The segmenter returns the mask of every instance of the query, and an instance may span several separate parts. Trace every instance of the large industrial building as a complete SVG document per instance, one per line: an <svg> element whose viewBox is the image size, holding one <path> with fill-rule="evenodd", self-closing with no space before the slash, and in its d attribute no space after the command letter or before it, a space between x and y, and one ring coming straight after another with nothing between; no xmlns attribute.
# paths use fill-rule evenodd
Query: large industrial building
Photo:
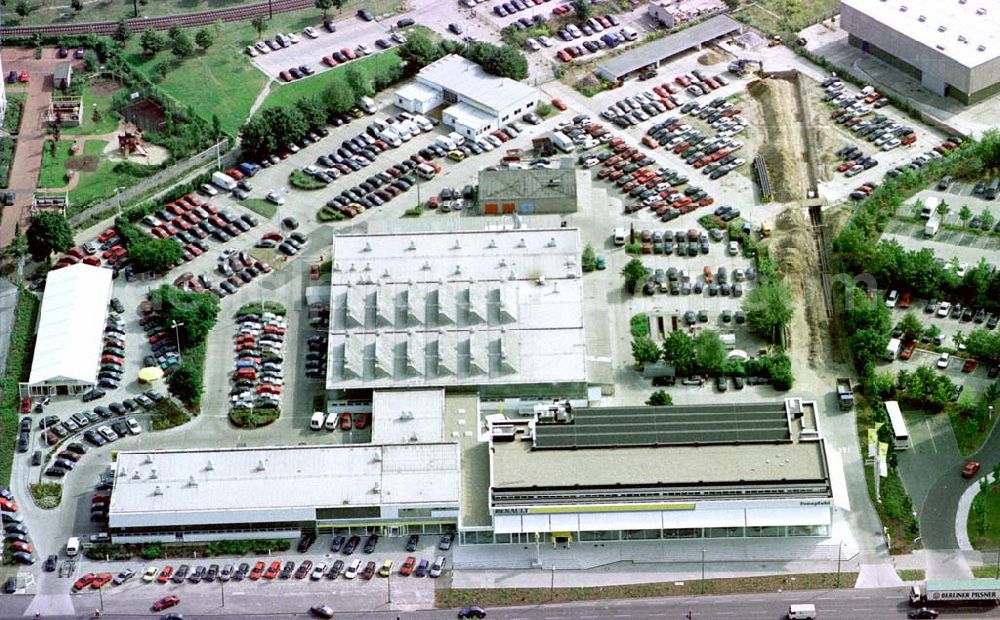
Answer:
<svg viewBox="0 0 1000 620"><path fill-rule="evenodd" d="M586 391L586 356L583 317L579 235L577 229L557 228L391 234L337 235L333 242L328 355L326 386L333 396L353 390L441 387L490 394L513 393L520 396L542 393L554 398L579 395Z"/></svg>
<svg viewBox="0 0 1000 620"><path fill-rule="evenodd" d="M95 387L103 343L104 330L112 289L112 272L108 269L82 264L77 264L52 271L48 275L41 307L33 359L28 382L21 385L21 396L35 396L79 394Z"/></svg>
<svg viewBox="0 0 1000 620"><path fill-rule="evenodd" d="M410 112L424 114L443 105L449 104L442 112L442 122L469 139L497 129L522 115L535 109L540 93L534 88L514 80L489 74L477 64L452 53L426 66L417 73L415 80L396 91L394 102L397 106Z"/></svg>
<svg viewBox="0 0 1000 620"><path fill-rule="evenodd" d="M952 97L965 103L977 102L1000 91L1000 7L987 2L959 0L841 0L840 26L847 31L852 45L919 79L924 87L938 95Z"/></svg>
<svg viewBox="0 0 1000 620"><path fill-rule="evenodd" d="M250 537L295 538L303 531L361 533L377 529L391 536L403 531L418 532L453 529L458 517L459 452L455 443L427 443L275 447L210 450L164 450L119 453L115 466L115 484L110 504L108 530L117 542L190 542Z"/></svg>

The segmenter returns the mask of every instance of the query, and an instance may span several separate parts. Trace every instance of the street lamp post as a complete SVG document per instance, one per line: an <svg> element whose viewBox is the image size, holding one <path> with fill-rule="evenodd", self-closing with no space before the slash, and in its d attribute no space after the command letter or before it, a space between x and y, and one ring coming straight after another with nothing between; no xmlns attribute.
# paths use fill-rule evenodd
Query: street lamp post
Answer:
<svg viewBox="0 0 1000 620"><path fill-rule="evenodd" d="M391 589L391 570L387 576L387 584L388 604L390 605L392 604Z"/></svg>
<svg viewBox="0 0 1000 620"><path fill-rule="evenodd" d="M175 332L175 338L178 354L178 361L182 360L181 359L181 348L179 342L179 327L184 326L186 323L173 320L171 326Z"/></svg>
<svg viewBox="0 0 1000 620"><path fill-rule="evenodd" d="M225 602L224 587L225 581L224 581L220 579L219 581L220 585L221 599L222 607L225 607Z"/></svg>

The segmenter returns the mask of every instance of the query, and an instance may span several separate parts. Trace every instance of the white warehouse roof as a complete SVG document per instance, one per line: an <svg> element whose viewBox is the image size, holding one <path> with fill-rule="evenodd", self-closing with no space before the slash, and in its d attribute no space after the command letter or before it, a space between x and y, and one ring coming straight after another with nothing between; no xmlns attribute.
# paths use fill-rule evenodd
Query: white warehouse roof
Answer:
<svg viewBox="0 0 1000 620"><path fill-rule="evenodd" d="M1000 54L1000 7L996 3L983 0L841 0L843 4L912 40L917 41L967 67L973 67L992 60Z"/></svg>
<svg viewBox="0 0 1000 620"><path fill-rule="evenodd" d="M103 332L112 290L112 272L108 269L82 264L78 264L51 271L48 275L41 306L37 337L28 384L55 383L95 383L102 349Z"/></svg>
<svg viewBox="0 0 1000 620"><path fill-rule="evenodd" d="M334 238L327 388L392 388L464 385L546 383L583 383L586 377L579 234L576 229L549 229L341 235Z"/></svg>
<svg viewBox="0 0 1000 620"><path fill-rule="evenodd" d="M262 447L216 450L178 450L119 453L116 468L116 480L109 509L110 528L164 525L271 522L316 519L316 508L390 506L459 506L459 451L456 443L429 443L425 444Z"/></svg>
<svg viewBox="0 0 1000 620"><path fill-rule="evenodd" d="M508 78L495 76L488 73L479 65L456 54L449 54L418 71L417 80L458 94L467 101L476 105L484 110L500 112L525 99L538 98L539 92L532 87Z"/></svg>
<svg viewBox="0 0 1000 620"><path fill-rule="evenodd" d="M413 390L377 390L373 391L372 412L372 444L423 442L439 442L443 439L444 399L444 389L415 389Z"/></svg>

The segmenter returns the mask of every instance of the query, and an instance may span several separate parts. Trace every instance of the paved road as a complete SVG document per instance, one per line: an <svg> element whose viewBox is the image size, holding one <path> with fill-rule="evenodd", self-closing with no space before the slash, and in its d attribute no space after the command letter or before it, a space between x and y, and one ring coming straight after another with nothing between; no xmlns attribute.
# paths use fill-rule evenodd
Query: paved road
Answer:
<svg viewBox="0 0 1000 620"><path fill-rule="evenodd" d="M927 495L928 499L933 498L933 501L926 501L920 514L921 534L924 546L929 549L958 549L956 534L956 517L959 498L970 485L978 485L980 478L988 474L1000 459L1000 425L996 425L981 449L969 458L982 462L982 466L978 475L971 480L966 480L959 475L962 459L958 460L938 477L932 485Z"/></svg>
<svg viewBox="0 0 1000 620"><path fill-rule="evenodd" d="M806 591L695 597L680 597L599 601L582 603L495 608L489 610L490 617L513 620L532 619L554 620L558 619L591 620L614 618L689 618L698 619L743 618L782 619L790 603L814 603L821 618L904 618L908 608L905 603L906 590L902 588L885 588L876 590ZM403 618L410 619L455 618L455 610L419 610L404 612L388 610L357 612L337 610L337 618ZM227 605L223 609L217 600L194 612L188 610L189 601L185 600L179 608L187 618L209 618L253 614L255 609L227 596ZM304 610L318 602L316 595L309 598L302 596L268 600L269 617L308 617ZM34 613L27 605L28 597L8 596L0 600L0 617L9 618ZM124 618L149 618L144 609L113 607L105 598L105 617ZM44 618L88 618L90 610L81 602L76 611L67 610L60 615L45 615ZM1000 610L977 610L977 618L1000 618ZM336 608L340 601L328 601Z"/></svg>

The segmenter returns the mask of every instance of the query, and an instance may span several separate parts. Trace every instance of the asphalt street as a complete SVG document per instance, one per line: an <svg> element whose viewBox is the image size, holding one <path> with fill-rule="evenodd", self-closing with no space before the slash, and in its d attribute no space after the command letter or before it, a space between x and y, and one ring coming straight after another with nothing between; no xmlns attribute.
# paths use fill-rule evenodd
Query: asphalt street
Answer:
<svg viewBox="0 0 1000 620"><path fill-rule="evenodd" d="M816 607L819 617L824 619L889 618L906 618L906 588L883 588L881 589L784 592L711 596L684 596L665 598L631 599L492 608L488 610L488 617L512 620L593 620L613 618L715 619L720 618L745 618L772 619L784 618L790 604L812 603ZM173 610L182 612L187 619L230 617L265 617L257 605L267 602L267 617L294 618L310 617L307 607L322 602L314 595L244 600L227 595L226 608L220 605L218 596L190 612L188 599ZM340 601L324 601L335 608L337 618L393 618L411 620L455 618L457 609L425 609L403 612L389 609L356 612L339 608ZM31 597L10 596L0 599L0 618L21 617L32 613L26 604ZM94 611L86 603L97 605L96 596L89 595L76 606L77 610L59 615L44 615L48 619L89 618ZM133 611L118 611L105 600L106 609L102 617L119 619L148 618L150 614L138 614ZM976 618L1000 618L1000 609L974 608ZM954 615L964 615L974 610L956 608Z"/></svg>

